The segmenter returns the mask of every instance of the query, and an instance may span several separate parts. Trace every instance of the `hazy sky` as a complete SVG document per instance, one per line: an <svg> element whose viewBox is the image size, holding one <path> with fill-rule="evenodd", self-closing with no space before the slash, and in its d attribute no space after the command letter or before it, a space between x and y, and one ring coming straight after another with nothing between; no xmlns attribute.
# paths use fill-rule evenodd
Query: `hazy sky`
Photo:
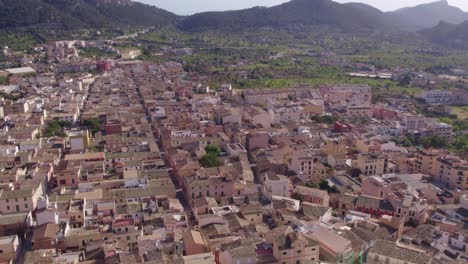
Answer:
<svg viewBox="0 0 468 264"><path fill-rule="evenodd" d="M155 5L166 10L182 15L186 15L206 11L230 10L246 8L256 6L270 6L290 1L288 0L135 0L142 2ZM366 3L385 11L395 10L402 7L411 6L423 3L433 2L436 0L334 0L341 3L350 2L361 2ZM468 0L449 0L450 4L461 8L466 11L468 11Z"/></svg>

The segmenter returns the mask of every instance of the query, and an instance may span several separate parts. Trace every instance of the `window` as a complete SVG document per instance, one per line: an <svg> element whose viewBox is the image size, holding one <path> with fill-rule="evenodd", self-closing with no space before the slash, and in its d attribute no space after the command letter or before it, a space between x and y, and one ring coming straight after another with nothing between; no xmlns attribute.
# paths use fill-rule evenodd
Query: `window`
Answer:
<svg viewBox="0 0 468 264"><path fill-rule="evenodd" d="M300 250L298 250L297 253L300 254L303 252Z"/></svg>
<svg viewBox="0 0 468 264"><path fill-rule="evenodd" d="M24 204L24 208L27 209L28 208L28 204Z"/></svg>
<svg viewBox="0 0 468 264"><path fill-rule="evenodd" d="M286 251L281 254L283 255L287 255L287 252Z"/></svg>

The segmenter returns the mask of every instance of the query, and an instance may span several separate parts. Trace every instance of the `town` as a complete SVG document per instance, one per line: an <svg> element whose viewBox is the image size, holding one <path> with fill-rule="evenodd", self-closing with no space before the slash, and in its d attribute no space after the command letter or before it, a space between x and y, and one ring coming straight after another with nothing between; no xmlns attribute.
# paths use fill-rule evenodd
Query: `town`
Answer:
<svg viewBox="0 0 468 264"><path fill-rule="evenodd" d="M0 72L5 81L0 87L0 263L215 263L219 264L274 263L466 263L468 259L468 165L466 152L455 150L456 137L466 134L466 119L458 123L447 117L438 118L430 115L432 110L468 103L467 89L442 90L433 88L423 90L414 97L400 93L377 101L374 88L366 84L344 83L333 85L300 84L292 88L242 89L228 82L215 87L195 72L190 72L179 62L170 60L160 63L137 60L142 54L140 49L119 50L105 43L75 40L54 42L36 46L32 54L20 58L20 67L6 68ZM352 78L391 79L400 77L398 70L381 72L357 63L349 74ZM438 77L429 73L415 75L411 82L429 84L439 77L445 81L467 75L464 69L454 69L453 75ZM119 58L92 59L80 55L91 48L101 52L118 53ZM192 48L165 50L168 57L192 53ZM323 65L333 63L336 54L320 54ZM5 46L2 57L14 58L14 53Z"/></svg>

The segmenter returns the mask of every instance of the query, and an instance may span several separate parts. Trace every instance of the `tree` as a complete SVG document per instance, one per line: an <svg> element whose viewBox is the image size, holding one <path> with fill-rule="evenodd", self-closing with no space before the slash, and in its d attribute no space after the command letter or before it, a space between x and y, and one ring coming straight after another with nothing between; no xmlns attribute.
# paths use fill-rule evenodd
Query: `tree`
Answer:
<svg viewBox="0 0 468 264"><path fill-rule="evenodd" d="M221 148L220 147L216 145L210 144L205 147L205 152L206 150L207 154L211 154L217 157L218 156L219 156L221 152Z"/></svg>
<svg viewBox="0 0 468 264"><path fill-rule="evenodd" d="M322 180L319 185L319 187L321 190L325 190L329 192L330 193L338 193L339 191L336 186L331 187L329 184L327 180Z"/></svg>
<svg viewBox="0 0 468 264"><path fill-rule="evenodd" d="M71 122L65 121L61 121L55 120L53 121L48 123L48 125L46 129L46 134L45 132L46 137L66 137L66 133L64 131L64 127L71 127Z"/></svg>
<svg viewBox="0 0 468 264"><path fill-rule="evenodd" d="M421 141L422 145L426 148L431 148L429 147L436 148L447 148L448 146L448 141L444 138L437 136L431 136L429 137L423 138Z"/></svg>
<svg viewBox="0 0 468 264"><path fill-rule="evenodd" d="M81 122L81 126L85 127L90 130L92 134L95 134L101 130L101 123L99 119L97 118L90 118L92 119L87 119Z"/></svg>
<svg viewBox="0 0 468 264"><path fill-rule="evenodd" d="M301 203L304 199L304 198L302 194L297 193L293 193L291 196L292 199L299 200Z"/></svg>
<svg viewBox="0 0 468 264"><path fill-rule="evenodd" d="M322 116L316 115L318 116L312 116L311 119L312 120L318 123L332 124L340 120L339 119L339 118L335 116L321 115Z"/></svg>
<svg viewBox="0 0 468 264"><path fill-rule="evenodd" d="M319 187L316 183L308 181L308 182L305 183L305 186L309 188L319 188Z"/></svg>
<svg viewBox="0 0 468 264"><path fill-rule="evenodd" d="M408 74L406 74L402 79L399 84L401 86L407 86L411 84L411 80L412 80L411 76Z"/></svg>
<svg viewBox="0 0 468 264"><path fill-rule="evenodd" d="M328 190L330 188L329 184L327 180L322 180L319 185L319 188L322 190Z"/></svg>
<svg viewBox="0 0 468 264"><path fill-rule="evenodd" d="M200 163L203 167L208 168L218 167L220 164L219 157L211 153L205 155L201 158Z"/></svg>

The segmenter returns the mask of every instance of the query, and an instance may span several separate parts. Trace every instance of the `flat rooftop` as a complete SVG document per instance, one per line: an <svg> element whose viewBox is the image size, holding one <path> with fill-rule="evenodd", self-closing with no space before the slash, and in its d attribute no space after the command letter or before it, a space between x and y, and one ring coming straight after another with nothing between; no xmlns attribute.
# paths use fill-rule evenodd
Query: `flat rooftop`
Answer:
<svg viewBox="0 0 468 264"><path fill-rule="evenodd" d="M3 70L11 74L23 74L32 73L36 73L36 72L33 68L29 67L22 67L18 68L14 68L8 69Z"/></svg>

